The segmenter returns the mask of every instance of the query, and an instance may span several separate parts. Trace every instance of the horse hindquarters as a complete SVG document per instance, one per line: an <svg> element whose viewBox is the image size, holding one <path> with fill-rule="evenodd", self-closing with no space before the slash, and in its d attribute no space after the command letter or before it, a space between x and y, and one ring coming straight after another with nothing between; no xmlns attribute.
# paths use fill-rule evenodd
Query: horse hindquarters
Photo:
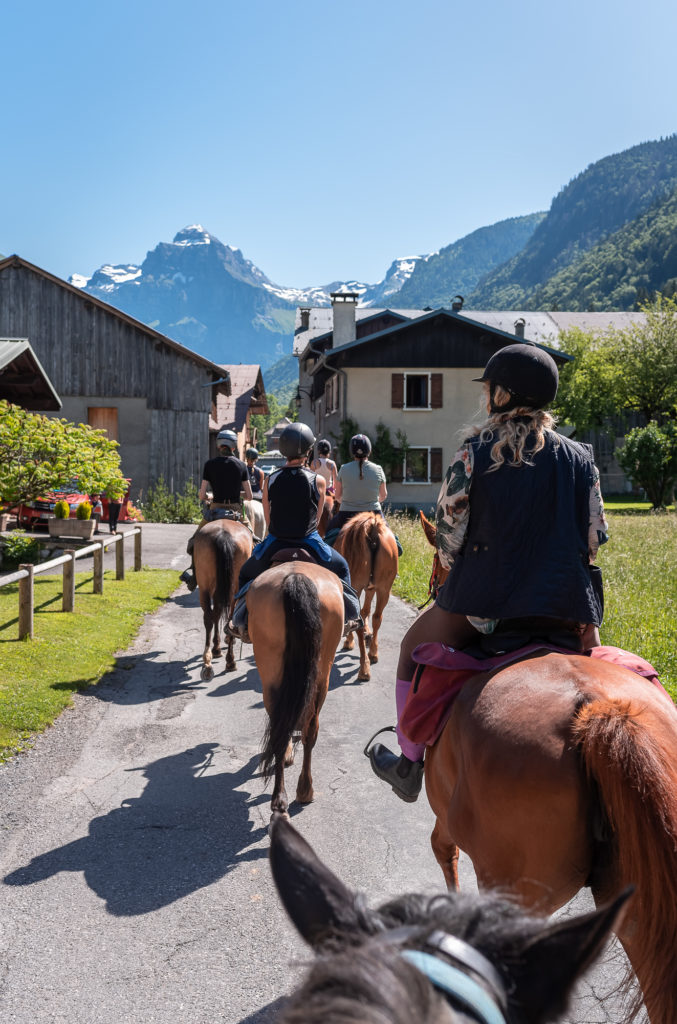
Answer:
<svg viewBox="0 0 677 1024"><path fill-rule="evenodd" d="M677 713L661 698L658 708L647 693L647 700L602 697L581 708L574 728L586 769L598 788L600 800L613 834L610 841L610 877L592 887L597 903L611 892L615 894L630 883L637 888L619 936L638 979L652 1024L673 1024L677 1017L677 961L674 954L677 938Z"/></svg>

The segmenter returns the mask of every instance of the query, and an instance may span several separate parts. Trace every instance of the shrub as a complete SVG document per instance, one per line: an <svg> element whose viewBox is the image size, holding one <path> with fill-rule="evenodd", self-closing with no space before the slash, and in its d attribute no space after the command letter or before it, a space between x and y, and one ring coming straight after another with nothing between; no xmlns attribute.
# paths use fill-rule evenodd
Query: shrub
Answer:
<svg viewBox="0 0 677 1024"><path fill-rule="evenodd" d="M57 518L64 519L69 518L70 512L70 508L68 502L62 499L57 501L54 508L54 514Z"/></svg>
<svg viewBox="0 0 677 1024"><path fill-rule="evenodd" d="M163 477L160 477L155 485L149 488L146 499L140 503L144 519L149 522L170 523L198 523L201 518L201 509L198 494L198 490L192 482L188 481L185 486L182 494L175 494L169 491Z"/></svg>
<svg viewBox="0 0 677 1024"><path fill-rule="evenodd" d="M25 535L17 533L4 535L0 541L2 553L2 564L4 570L16 569L21 564L33 563L37 561L40 551L40 546L37 541Z"/></svg>
<svg viewBox="0 0 677 1024"><path fill-rule="evenodd" d="M78 520L87 520L91 518L92 508L92 504L88 501L84 501L79 504L76 512L76 516Z"/></svg>
<svg viewBox="0 0 677 1024"><path fill-rule="evenodd" d="M665 507L670 501L677 479L677 425L672 420L659 427L655 421L651 421L646 427L633 429L626 437L623 445L617 452L618 462L634 484L644 490L654 509Z"/></svg>

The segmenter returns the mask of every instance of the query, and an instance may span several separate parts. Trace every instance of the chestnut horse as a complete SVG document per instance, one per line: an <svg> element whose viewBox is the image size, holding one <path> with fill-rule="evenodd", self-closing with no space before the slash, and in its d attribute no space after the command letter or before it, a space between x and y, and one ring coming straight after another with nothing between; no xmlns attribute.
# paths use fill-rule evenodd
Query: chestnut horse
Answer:
<svg viewBox="0 0 677 1024"><path fill-rule="evenodd" d="M297 785L296 798L299 803L310 803L313 798L311 759L319 728L319 714L327 694L331 669L344 624L343 587L338 577L327 569L311 562L293 561L273 566L254 579L247 593L248 629L262 685L264 705L269 717L261 754L261 765L265 781L274 776L271 812L286 813L289 807L284 780L284 767L293 764L292 736L300 731L304 751L303 764Z"/></svg>
<svg viewBox="0 0 677 1024"><path fill-rule="evenodd" d="M575 654L537 652L525 660L469 679L455 699L449 719L437 742L426 750L424 774L428 799L436 818L431 844L450 888L457 889L459 847L471 858L480 887L497 887L514 895L528 908L551 912L565 904L581 888L589 885L597 906L631 884L636 889L617 933L637 977L652 1024L677 1022L677 756L677 709L663 689L621 666Z"/></svg>
<svg viewBox="0 0 677 1024"><path fill-rule="evenodd" d="M252 552L253 542L251 531L240 522L228 519L220 519L205 525L195 536L193 555L196 578L205 629L205 643L201 676L203 680L213 679L212 657L221 657L220 628L223 620L227 621L231 614L240 568ZM226 636L226 672L236 670L236 663L233 652L234 640L232 636Z"/></svg>
<svg viewBox="0 0 677 1024"><path fill-rule="evenodd" d="M561 1019L575 981L601 953L612 929L618 926L628 894L621 894L612 904L595 912L554 922L528 915L497 895L408 895L393 899L377 909L369 909L363 896L342 883L324 864L288 821L276 814L270 828L270 860L273 877L285 909L300 934L319 954L304 983L285 1005L278 1024L391 1022L395 1024L455 1024L500 1021L504 1024L538 1024Z"/></svg>
<svg viewBox="0 0 677 1024"><path fill-rule="evenodd" d="M340 506L335 501L334 494L327 491L325 494L325 498L323 507L317 529L320 536L324 539L329 522Z"/></svg>
<svg viewBox="0 0 677 1024"><path fill-rule="evenodd" d="M379 657L378 636L385 608L388 602L392 585L398 571L398 554L396 538L380 514L368 511L356 515L344 525L335 541L334 547L347 561L350 569L351 583L358 595L364 592L364 601L361 612L365 627L357 630L360 656L359 681L370 680L370 664L377 662ZM350 650L355 646L352 632L346 638L343 650ZM370 625L369 618L374 595L377 600Z"/></svg>

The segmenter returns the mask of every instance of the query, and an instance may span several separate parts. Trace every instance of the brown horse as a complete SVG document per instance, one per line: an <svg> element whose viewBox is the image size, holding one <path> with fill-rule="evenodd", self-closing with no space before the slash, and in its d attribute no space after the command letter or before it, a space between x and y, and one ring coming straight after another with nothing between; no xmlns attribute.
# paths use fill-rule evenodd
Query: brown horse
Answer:
<svg viewBox="0 0 677 1024"><path fill-rule="evenodd" d="M629 884L637 889L618 933L638 980L652 1024L673 1024L677 1019L677 765L677 711L665 691L623 667L573 654L537 653L525 660L469 679L454 702L450 718L436 743L425 752L425 779L428 798L437 820L432 836L432 847L450 888L458 888L457 862L460 848L470 856L480 885L513 893L526 907L551 912L565 903L581 888L588 885L598 906Z"/></svg>
<svg viewBox="0 0 677 1024"><path fill-rule="evenodd" d="M249 529L241 523L233 520L223 519L206 524L195 536L193 555L196 576L205 629L205 643L201 676L203 680L213 679L212 657L221 657L220 631L222 620L227 621L232 613L233 601L241 566L251 554L253 545L252 535ZM236 663L233 652L234 639L230 635L226 639L226 672L236 670Z"/></svg>
<svg viewBox="0 0 677 1024"><path fill-rule="evenodd" d="M398 555L396 538L380 514L372 512L362 512L350 519L342 528L334 545L335 549L344 556L349 565L352 585L359 595L364 591L364 601L361 612L365 626L357 631L360 655L359 681L370 680L370 664L379 661L378 636L384 611L389 599L392 585L398 571ZM344 650L351 650L355 644L352 633L345 639ZM370 626L369 619L373 598L376 596L376 604Z"/></svg>
<svg viewBox="0 0 677 1024"><path fill-rule="evenodd" d="M319 728L319 714L328 690L330 673L336 649L343 631L344 615L343 588L337 575L311 562L286 562L270 568L254 579L247 593L248 628L262 685L264 704L269 717L261 755L264 780L274 776L271 812L287 813L288 802L284 781L284 767L293 764L293 734L300 732L304 750L303 764L297 787L296 798L299 803L310 803L313 798L311 759Z"/></svg>
<svg viewBox="0 0 677 1024"><path fill-rule="evenodd" d="M299 933L319 954L304 983L283 1007L280 1024L391 1022L395 1024L458 1024L482 1021L541 1024L561 1019L575 981L601 953L612 929L618 926L628 894L622 894L614 903L593 913L554 922L529 915L495 895L409 895L392 899L376 910L368 907L363 896L339 881L288 821L276 814L270 828L270 860L273 877L283 904Z"/></svg>
<svg viewBox="0 0 677 1024"><path fill-rule="evenodd" d="M338 511L339 503L336 503L333 493L325 492L325 499L322 512L320 518L317 529L320 536L324 539L329 522L334 514Z"/></svg>

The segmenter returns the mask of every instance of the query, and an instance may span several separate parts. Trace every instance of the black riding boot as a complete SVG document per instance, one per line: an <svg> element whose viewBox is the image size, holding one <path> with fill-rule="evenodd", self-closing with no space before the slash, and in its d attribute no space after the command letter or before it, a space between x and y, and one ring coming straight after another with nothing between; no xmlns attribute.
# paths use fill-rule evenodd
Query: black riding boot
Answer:
<svg viewBox="0 0 677 1024"><path fill-rule="evenodd" d="M246 602L246 598L243 594L236 602L232 616L227 625L227 632L236 638L241 640L246 643L251 643L248 631L248 610Z"/></svg>
<svg viewBox="0 0 677 1024"><path fill-rule="evenodd" d="M421 790L423 777L423 761L412 761L403 754L398 757L382 744L376 743L369 749L369 758L373 770L378 777L390 784L396 795L406 802L415 802Z"/></svg>
<svg viewBox="0 0 677 1024"><path fill-rule="evenodd" d="M193 591L197 588L197 583L195 575L194 565L191 559L191 566L184 571L180 576L181 581L185 583L189 591Z"/></svg>

